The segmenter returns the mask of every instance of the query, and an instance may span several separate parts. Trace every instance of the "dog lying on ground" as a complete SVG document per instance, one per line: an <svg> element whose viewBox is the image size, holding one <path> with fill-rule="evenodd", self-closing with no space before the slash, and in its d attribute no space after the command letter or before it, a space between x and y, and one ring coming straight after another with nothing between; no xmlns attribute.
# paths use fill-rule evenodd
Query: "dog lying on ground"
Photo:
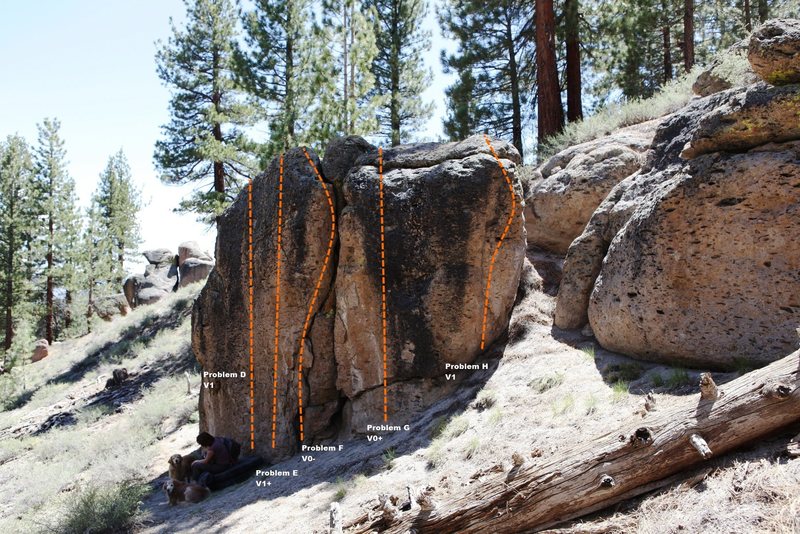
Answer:
<svg viewBox="0 0 800 534"><path fill-rule="evenodd" d="M168 499L170 505L173 506L180 502L186 501L192 503L197 503L207 498L210 494L210 490L200 485L192 483L187 483L177 480L171 479L163 483L163 490Z"/></svg>
<svg viewBox="0 0 800 534"><path fill-rule="evenodd" d="M176 480L189 483L191 474L191 467L192 463L195 459L195 457L191 455L187 455L183 456L179 454L174 454L168 459L169 467L169 474L170 478Z"/></svg>

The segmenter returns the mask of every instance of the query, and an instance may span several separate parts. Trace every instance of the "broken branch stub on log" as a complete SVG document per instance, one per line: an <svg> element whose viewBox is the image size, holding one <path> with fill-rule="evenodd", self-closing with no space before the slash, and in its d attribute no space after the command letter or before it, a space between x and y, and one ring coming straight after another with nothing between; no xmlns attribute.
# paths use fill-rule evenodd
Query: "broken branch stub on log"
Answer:
<svg viewBox="0 0 800 534"><path fill-rule="evenodd" d="M602 509L651 490L664 480L682 471L703 463L711 451L718 456L800 420L800 389L798 385L800 370L800 350L759 370L751 372L719 388L721 394L713 402L701 399L699 394L680 399L675 406L648 417L647 426L642 428L641 418L631 420L628 425L584 443L547 462L520 466L510 479L507 472L495 475L465 494L438 504L435 509L406 514L381 531L400 534L412 530L418 534L449 532L490 534L508 534L543 529ZM354 532L373 532L376 525L358 525Z"/></svg>

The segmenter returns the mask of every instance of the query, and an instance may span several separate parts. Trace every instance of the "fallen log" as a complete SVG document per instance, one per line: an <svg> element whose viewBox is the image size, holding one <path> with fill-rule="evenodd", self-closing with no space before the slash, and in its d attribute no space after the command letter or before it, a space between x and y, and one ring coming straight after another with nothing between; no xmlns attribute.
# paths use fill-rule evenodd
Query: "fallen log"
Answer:
<svg viewBox="0 0 800 534"><path fill-rule="evenodd" d="M710 387L710 376L702 383L705 391L682 399L674 407L631 420L629 425L578 445L558 458L542 464L525 464L489 479L463 496L439 503L433 510L413 511L388 525L373 523L359 526L352 532L437 533L515 534L545 529L599 510L650 491L677 473L700 465L712 458L765 436L800 420L800 350L787 357L721 386Z"/></svg>

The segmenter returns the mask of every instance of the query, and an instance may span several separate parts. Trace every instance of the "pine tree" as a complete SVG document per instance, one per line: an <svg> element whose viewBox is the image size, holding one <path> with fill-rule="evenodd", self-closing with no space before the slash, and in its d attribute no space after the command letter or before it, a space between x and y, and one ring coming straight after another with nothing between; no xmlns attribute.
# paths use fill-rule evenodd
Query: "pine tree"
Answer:
<svg viewBox="0 0 800 534"><path fill-rule="evenodd" d="M684 57L684 66L686 72L690 72L694 66L695 58L694 11L694 0L684 0L684 9L683 18L684 24L683 29L684 49L683 47Z"/></svg>
<svg viewBox="0 0 800 534"><path fill-rule="evenodd" d="M566 42L566 75L567 97L567 121L572 122L583 119L581 62L580 15L580 0L565 0L564 7L564 14Z"/></svg>
<svg viewBox="0 0 800 534"><path fill-rule="evenodd" d="M109 158L106 168L101 174L93 199L102 221L102 232L107 236L111 243L110 253L113 267L110 281L120 284L125 274L123 262L137 252L137 248L141 241L137 216L141 206L140 192L133 184L130 167L124 154L121 150Z"/></svg>
<svg viewBox="0 0 800 534"><path fill-rule="evenodd" d="M422 30L421 25L426 13L427 7L424 0L365 0L364 7L373 9L376 14L375 29L377 52L372 64L372 72L376 81L376 95L387 95L386 103L380 108L379 119L382 134L388 138L394 147L409 138L412 132L419 128L423 121L431 116L433 108L432 103L424 103L421 94L432 81L432 73L424 68L422 52L430 47L430 33Z"/></svg>
<svg viewBox="0 0 800 534"><path fill-rule="evenodd" d="M237 35L237 12L231 0L185 0L187 11L186 27L183 31L172 25L172 36L166 44L161 43L156 58L158 75L173 91L170 106L171 122L162 127L163 139L156 143L154 158L164 182L177 184L200 182L210 186L209 192L199 192L181 203L181 210L198 212L207 222L212 221L240 190L241 181L253 173L254 164L249 153L252 148L241 129L254 121L253 109L245 102L243 94L235 79L234 42Z"/></svg>
<svg viewBox="0 0 800 534"><path fill-rule="evenodd" d="M243 20L246 46L238 48L236 54L238 70L242 84L265 110L270 132L270 137L262 157L267 160L288 147L312 142L308 137L309 119L307 111L313 104L318 83L314 70L318 46L311 30L311 0L256 0L253 11L244 14Z"/></svg>
<svg viewBox="0 0 800 534"><path fill-rule="evenodd" d="M46 119L38 127L38 145L35 152L36 188L41 212L44 216L44 227L39 238L38 249L43 260L40 269L40 273L45 282L44 295L45 310L44 317L44 337L51 343L56 338L55 293L56 287L62 287L65 291L69 302L71 292L75 289L75 256L79 230L79 217L76 210L77 202L74 190L75 185L66 168L66 154L64 143L59 134L60 122L55 119Z"/></svg>
<svg viewBox="0 0 800 534"><path fill-rule="evenodd" d="M537 131L539 147L543 145L543 141L548 137L561 131L564 123L560 89L555 51L555 18L552 0L536 0L536 61L538 96L537 102L538 106L538 127Z"/></svg>
<svg viewBox="0 0 800 534"><path fill-rule="evenodd" d="M82 285L87 289L87 305L85 313L87 331L91 331L94 308L94 304L97 298L113 293L118 286L119 267L117 255L119 249L108 229L108 218L103 215L104 208L95 196L87 210L80 248L82 271Z"/></svg>
<svg viewBox="0 0 800 534"><path fill-rule="evenodd" d="M525 0L504 0L489 4L476 0L448 0L439 14L439 20L445 34L456 40L458 47L456 53L441 58L446 72L456 71L459 75L459 81L450 93L448 106L454 118L468 110L472 115L471 120L459 120L461 126L475 124L477 128L469 133L481 131L510 140L520 153L524 153L523 131L524 125L524 110L532 93L534 73L530 27L533 16L531 3ZM463 108L467 100L473 104ZM466 90L475 83L470 92Z"/></svg>
<svg viewBox="0 0 800 534"><path fill-rule="evenodd" d="M31 243L36 221L35 206L32 201L33 163L29 147L24 139L16 135L8 137L5 143L0 143L0 309L4 326L4 338L2 346L5 352L11 349L17 327L22 320L29 319L30 281ZM3 366L7 371L9 362L4 359Z"/></svg>
<svg viewBox="0 0 800 534"><path fill-rule="evenodd" d="M480 130L480 123L487 118L482 116L475 92L475 81L470 68L461 71L457 82L444 91L449 104L447 117L443 123L445 133L452 142L462 140Z"/></svg>
<svg viewBox="0 0 800 534"><path fill-rule="evenodd" d="M309 136L324 143L336 135L369 135L378 132L377 112L386 99L381 95L374 94L375 79L370 69L377 52L373 27L362 11L367 12L371 18L375 16L373 10L364 8L359 0L324 0L322 26L315 27L315 34L323 46L316 55L318 59L315 69L319 83L317 104L313 113L313 122Z"/></svg>

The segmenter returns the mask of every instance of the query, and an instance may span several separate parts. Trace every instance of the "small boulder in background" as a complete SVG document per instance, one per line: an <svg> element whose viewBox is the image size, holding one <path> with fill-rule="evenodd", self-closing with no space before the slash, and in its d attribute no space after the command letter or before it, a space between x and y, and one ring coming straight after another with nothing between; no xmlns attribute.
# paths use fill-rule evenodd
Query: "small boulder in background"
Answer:
<svg viewBox="0 0 800 534"><path fill-rule="evenodd" d="M800 83L800 19L774 19L766 22L753 33L749 43L748 58L754 71L766 81L774 85L782 85Z"/></svg>
<svg viewBox="0 0 800 534"><path fill-rule="evenodd" d="M41 339L36 341L35 346L31 360L32 362L36 362L41 360L45 358L49 355L49 342L45 339Z"/></svg>

